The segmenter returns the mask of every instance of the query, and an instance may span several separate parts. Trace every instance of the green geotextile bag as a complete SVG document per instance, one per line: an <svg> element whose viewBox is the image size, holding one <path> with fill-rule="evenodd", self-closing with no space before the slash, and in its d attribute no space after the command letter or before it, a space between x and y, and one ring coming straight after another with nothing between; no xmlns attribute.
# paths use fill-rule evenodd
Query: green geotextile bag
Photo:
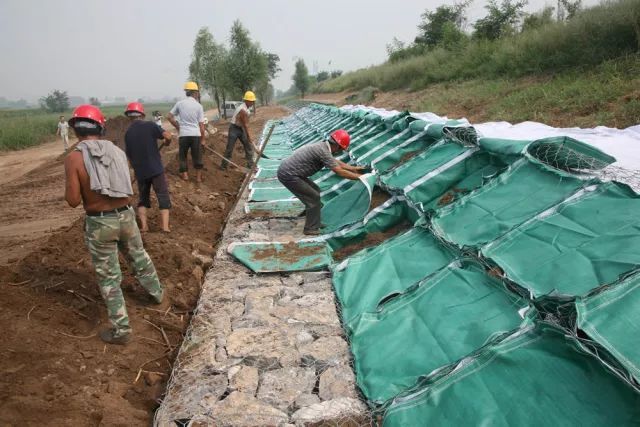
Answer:
<svg viewBox="0 0 640 427"><path fill-rule="evenodd" d="M428 131L422 131L414 135L409 138L389 149L372 157L368 163L379 173L384 174L392 168L399 164L406 161L411 157L425 150L435 142L427 136Z"/></svg>
<svg viewBox="0 0 640 427"><path fill-rule="evenodd" d="M436 123L432 123L421 120L415 120L408 126L411 131L411 137L396 143L388 149L382 150L374 155L369 162L374 169L381 173L385 173L394 167L409 160L412 157L425 150L443 138L443 129L446 124Z"/></svg>
<svg viewBox="0 0 640 427"><path fill-rule="evenodd" d="M541 163L523 157L506 171L474 192L460 198L457 202L439 210L433 220L434 231L445 239L462 247L476 247L496 239L514 227L523 223L543 211L564 200L579 189L591 183L568 173L548 167Z"/></svg>
<svg viewBox="0 0 640 427"><path fill-rule="evenodd" d="M280 160L262 158L257 162L258 168L265 169L277 169L279 166L281 162Z"/></svg>
<svg viewBox="0 0 640 427"><path fill-rule="evenodd" d="M277 168L273 168L265 169L259 168L257 173L256 174L254 179L257 180L270 180L277 179Z"/></svg>
<svg viewBox="0 0 640 427"><path fill-rule="evenodd" d="M637 341L640 336L640 275L636 274L611 287L591 296L577 299L576 303L577 317L577 328L585 332L591 339L604 348L618 360L640 385L640 346Z"/></svg>
<svg viewBox="0 0 640 427"><path fill-rule="evenodd" d="M324 242L309 242L294 241L286 243L276 242L232 242L227 249L228 253L253 271L259 273L292 271L318 270L328 266L331 261L328 245Z"/></svg>
<svg viewBox="0 0 640 427"><path fill-rule="evenodd" d="M251 189L249 197L249 201L254 202L289 199L295 197L288 189L283 186L276 186L269 188L255 188Z"/></svg>
<svg viewBox="0 0 640 427"><path fill-rule="evenodd" d="M359 222L350 227L347 227L343 232L337 233L326 241L334 251L349 245L356 244L365 239L368 235L378 233L384 232L399 224L414 224L418 218L417 212L409 207L403 198L393 197L383 204L377 207L370 212Z"/></svg>
<svg viewBox="0 0 640 427"><path fill-rule="evenodd" d="M484 267L474 261L456 261L420 282L400 296L382 304L375 313L365 313L354 322L350 339L358 385L369 402L383 403L410 387L415 385L419 378L458 361L464 357L475 352L485 344L518 328L523 320L518 311L527 309L527 304L506 291L504 286L499 280L486 274Z"/></svg>
<svg viewBox="0 0 640 427"><path fill-rule="evenodd" d="M389 129L384 129L375 133L369 133L363 136L360 140L356 141L351 141L349 148L349 153L352 159L356 159L364 153L375 147L379 144L392 137L398 133L394 131Z"/></svg>
<svg viewBox="0 0 640 427"><path fill-rule="evenodd" d="M456 143L447 143L440 141L432 146L427 150L386 174L381 176L381 182L390 189L402 190L407 186L419 179L429 172L434 170L455 158L470 150Z"/></svg>
<svg viewBox="0 0 640 427"><path fill-rule="evenodd" d="M564 202L538 215L533 219L507 233L500 238L484 246L481 251L484 256L491 259L503 269L509 278L529 291L533 298L545 295L563 297L583 296L596 287L616 281L620 276L637 268L640 264L640 214L640 197L625 185L610 182L581 190Z"/></svg>
<svg viewBox="0 0 640 427"><path fill-rule="evenodd" d="M290 199L288 200L280 200L261 202L254 202L246 203L245 208L245 212L255 217L297 217L306 209L303 203L297 199Z"/></svg>
<svg viewBox="0 0 640 427"><path fill-rule="evenodd" d="M421 227L414 227L410 231L394 237L374 247L369 248L355 254L333 267L333 286L341 307L342 319L348 329L356 317L364 312L376 310L382 300L404 292L418 281L447 265L459 255L456 251L444 245L426 229Z"/></svg>
<svg viewBox="0 0 640 427"><path fill-rule="evenodd" d="M325 233L330 233L339 229L347 225L355 223L363 219L369 210L371 202L372 192L376 179L376 175L372 174L367 174L363 176L346 190L340 193L324 204L321 211L321 215L322 221L325 225L322 230Z"/></svg>
<svg viewBox="0 0 640 427"><path fill-rule="evenodd" d="M250 183L249 186L250 189L266 189L285 188L279 181L277 178L273 178L275 179L263 180L255 180Z"/></svg>
<svg viewBox="0 0 640 427"><path fill-rule="evenodd" d="M362 150L357 154L352 153L352 157L355 159L357 164L362 165L371 165L372 160L402 144L406 141L411 138L411 129L406 129L398 133L391 135L385 140L379 142L378 144L369 146L367 150Z"/></svg>
<svg viewBox="0 0 640 427"><path fill-rule="evenodd" d="M578 351L575 341L552 326L541 325L521 330L499 342L490 344L477 355L464 360L453 372L431 381L394 401L384 416L384 427L405 426L577 426L637 426L640 418L640 395L604 368L596 358Z"/></svg>

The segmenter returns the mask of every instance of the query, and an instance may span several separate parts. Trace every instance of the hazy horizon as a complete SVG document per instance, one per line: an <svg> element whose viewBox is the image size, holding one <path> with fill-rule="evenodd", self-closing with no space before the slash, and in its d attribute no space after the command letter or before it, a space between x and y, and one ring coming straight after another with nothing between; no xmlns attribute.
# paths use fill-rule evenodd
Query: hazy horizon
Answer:
<svg viewBox="0 0 640 427"><path fill-rule="evenodd" d="M409 43L416 35L421 12L455 1L405 0L400 4L373 6L371 1L353 0L349 2L328 0L320 7L304 2L289 0L254 1L246 0L242 4L229 2L217 5L209 1L197 0L181 5L166 0L131 2L116 0L105 2L80 3L69 0L59 0L55 2L4 0L0 3L0 53L5 59L0 70L0 96L12 100L25 99L31 102L55 89L66 90L70 96L106 98L123 97L127 100L182 97L182 85L188 77L188 67L195 37L200 27L208 27L217 41L227 44L229 31L234 20L239 19L265 51L279 55L282 70L274 81L276 89L285 90L290 87L296 58L303 58L310 72L340 70L345 72L381 63L386 60L386 45L395 37ZM485 1L476 0L469 8L467 15L470 23L485 15ZM541 10L546 4L556 6L556 1L531 0L526 9L531 12ZM598 0L585 0L584 6L597 4Z"/></svg>

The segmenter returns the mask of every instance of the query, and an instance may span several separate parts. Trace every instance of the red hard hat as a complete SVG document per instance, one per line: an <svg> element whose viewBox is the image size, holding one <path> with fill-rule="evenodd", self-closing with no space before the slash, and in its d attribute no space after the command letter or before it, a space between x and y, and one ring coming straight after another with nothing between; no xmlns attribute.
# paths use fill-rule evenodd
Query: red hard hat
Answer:
<svg viewBox="0 0 640 427"><path fill-rule="evenodd" d="M125 115L130 112L137 112L143 115L145 115L144 108L142 104L143 103L136 102L132 102L127 105L127 107L125 111Z"/></svg>
<svg viewBox="0 0 640 427"><path fill-rule="evenodd" d="M338 129L331 133L330 136L341 148L345 150L349 147L350 141L350 135L343 129Z"/></svg>
<svg viewBox="0 0 640 427"><path fill-rule="evenodd" d="M104 116L99 108L93 105L86 104L84 105L79 105L73 112L71 117L68 122L72 128L77 120L83 119L92 121L98 124L101 128L105 128L105 120Z"/></svg>

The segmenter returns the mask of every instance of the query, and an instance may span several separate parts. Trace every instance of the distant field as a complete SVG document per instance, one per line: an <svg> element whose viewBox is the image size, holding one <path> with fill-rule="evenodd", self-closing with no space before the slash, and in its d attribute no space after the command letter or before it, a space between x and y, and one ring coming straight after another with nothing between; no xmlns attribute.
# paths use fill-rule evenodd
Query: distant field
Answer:
<svg viewBox="0 0 640 427"><path fill-rule="evenodd" d="M71 115L72 110L63 113L51 113L38 109L25 109L23 110L0 110L0 151L5 150L16 150L43 143L54 138L56 133L58 119L61 114L63 114L67 120ZM173 105L171 104L145 104L145 109L150 117L151 111L158 110L165 115ZM124 106L108 106L106 107L100 107L107 118L123 114Z"/></svg>

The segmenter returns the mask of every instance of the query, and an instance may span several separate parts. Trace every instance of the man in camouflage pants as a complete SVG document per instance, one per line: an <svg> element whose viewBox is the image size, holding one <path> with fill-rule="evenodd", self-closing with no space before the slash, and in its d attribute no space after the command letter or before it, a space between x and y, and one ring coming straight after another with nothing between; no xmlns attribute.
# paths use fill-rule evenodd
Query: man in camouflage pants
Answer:
<svg viewBox="0 0 640 427"><path fill-rule="evenodd" d="M152 261L145 250L135 218L135 214L129 203L129 196L133 195L126 154L109 141L100 139L104 128L104 118L98 108L88 105L82 105L75 109L73 117L69 122L81 142L65 159L65 170L66 180L65 197L70 206L75 207L82 202L86 212L85 229L85 242L89 250L98 280L101 295L105 301L112 328L100 332L101 339L111 344L125 344L131 340L131 329L123 295L120 285L122 277L117 253L121 251L129 263L135 276L156 304L163 304L164 293Z"/></svg>

